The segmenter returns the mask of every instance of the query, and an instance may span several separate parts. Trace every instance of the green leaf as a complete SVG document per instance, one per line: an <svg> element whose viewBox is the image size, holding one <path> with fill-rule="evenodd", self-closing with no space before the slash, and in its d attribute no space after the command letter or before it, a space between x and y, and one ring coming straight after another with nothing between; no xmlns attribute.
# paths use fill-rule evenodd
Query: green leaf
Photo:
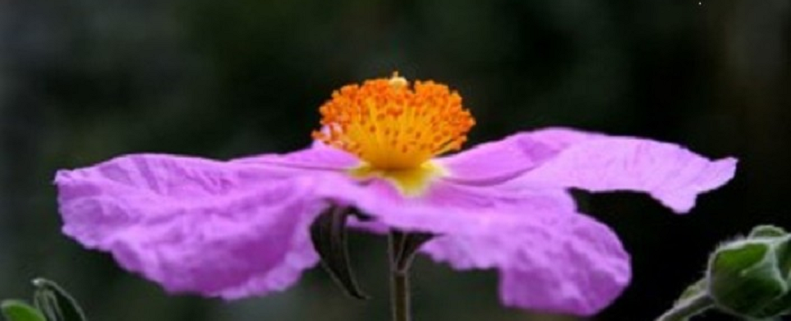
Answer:
<svg viewBox="0 0 791 321"><path fill-rule="evenodd" d="M22 301L16 300L6 300L1 303L0 306L3 315L7 321L47 321L39 310Z"/></svg>
<svg viewBox="0 0 791 321"><path fill-rule="evenodd" d="M34 302L38 308L42 311L45 316L47 321L88 321L82 309L74 298L60 286L54 282L43 278L38 278L33 281L34 286L37 288L34 294Z"/></svg>

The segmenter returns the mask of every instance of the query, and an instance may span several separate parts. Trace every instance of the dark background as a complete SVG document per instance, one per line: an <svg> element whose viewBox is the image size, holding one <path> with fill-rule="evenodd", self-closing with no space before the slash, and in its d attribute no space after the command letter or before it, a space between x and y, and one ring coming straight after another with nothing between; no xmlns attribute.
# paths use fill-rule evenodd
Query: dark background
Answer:
<svg viewBox="0 0 791 321"><path fill-rule="evenodd" d="M757 223L772 223L791 228L788 206L791 156L790 4L788 0L695 1L495 0L349 1L87 0L17 1L0 1L0 297L27 297L31 290L30 279L38 275L56 279L84 303L92 319L117 321L387 320L387 302L384 241L365 235L353 235L354 262L373 301L361 303L344 298L322 270L311 270L296 287L277 295L228 303L189 296L168 296L157 286L119 269L108 255L86 250L60 234L52 180L55 169L86 166L120 154L145 151L187 154L220 159L265 152L283 152L305 147L319 119L317 109L337 87L369 78L389 76L394 69L411 79L435 79L459 90L479 123L470 136L472 143L500 138L517 131L556 125L677 142L710 157L736 156L741 159L736 179L720 190L703 196L690 216L677 216L643 195L621 193L580 197L587 212L614 227L633 256L634 280L623 296L595 320L651 320L669 306L685 285L699 278L710 250L720 241L746 232ZM557 320L499 306L493 272L460 273L421 258L416 264L415 291L416 320ZM712 315L707 319L724 320L724 316Z"/></svg>

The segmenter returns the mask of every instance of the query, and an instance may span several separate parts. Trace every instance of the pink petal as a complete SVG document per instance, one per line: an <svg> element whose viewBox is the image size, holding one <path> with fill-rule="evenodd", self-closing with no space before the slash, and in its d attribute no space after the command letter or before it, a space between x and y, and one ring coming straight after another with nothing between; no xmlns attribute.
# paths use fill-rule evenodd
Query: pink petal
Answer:
<svg viewBox="0 0 791 321"><path fill-rule="evenodd" d="M623 137L610 137L595 135L569 145L550 160L524 174L515 180L514 184L537 183L557 186L581 188L596 192L621 190L646 192L676 212L687 212L694 206L697 195L722 186L734 176L737 159L729 158L713 161L692 152L678 145L637 138Z"/></svg>
<svg viewBox="0 0 791 321"><path fill-rule="evenodd" d="M449 171L450 179L462 182L481 184L489 184L498 183L512 178L539 165L556 154L558 151L532 138L530 133L523 133L510 136L499 141L486 143L478 145L469 150L456 154L436 159L436 161Z"/></svg>
<svg viewBox="0 0 791 321"><path fill-rule="evenodd" d="M436 160L448 169L451 175L450 180L477 185L500 184L512 179L508 184L535 184L569 188L573 187L596 191L612 191L617 190L646 192L676 212L687 212L693 207L697 195L722 186L733 177L736 165L734 157L712 161L677 145L637 138L609 136L562 128L549 128L541 130L513 135L500 141L483 144L464 152Z"/></svg>
<svg viewBox="0 0 791 321"><path fill-rule="evenodd" d="M353 182L342 176L329 175L321 180L320 195L340 203L354 206L374 217L376 223L407 231L431 232L439 236L425 245L421 251L458 269L498 269L502 273L501 295L506 304L518 307L587 315L599 310L611 302L630 281L629 258L615 235L606 226L575 212L573 199L563 189L524 185L516 186L491 185L483 187L460 184L450 181L437 181L425 195L419 198L405 198L386 182L375 180L362 184Z"/></svg>
<svg viewBox="0 0 791 321"><path fill-rule="evenodd" d="M475 230L493 220L517 220L535 211L543 211L549 209L560 212L574 212L575 206L573 198L562 188L543 188L536 186L523 185L500 186L502 185L475 186L449 181L439 180L432 184L427 193L418 197L410 197L404 196L388 182L380 179L373 179L366 181L357 181L341 173L336 174L317 174L316 196L343 205L354 206L385 225L410 231L421 231L437 233L455 233L468 229Z"/></svg>
<svg viewBox="0 0 791 321"><path fill-rule="evenodd" d="M594 315L612 303L629 283L631 278L630 258L623 248L618 238L608 227L582 214L561 223L544 227L544 234L526 232L521 234L513 233L517 239L507 241L522 245L514 248L515 252L514 257L518 259L511 263L511 267L501 268L500 283L500 296L505 305L521 308L560 312L578 315Z"/></svg>
<svg viewBox="0 0 791 321"><path fill-rule="evenodd" d="M285 154L267 154L236 159L233 162L266 164L285 167L291 170L304 170L307 175L316 170L341 171L351 168L361 163L355 156L339 149L328 146L320 142L316 141L308 148Z"/></svg>
<svg viewBox="0 0 791 321"><path fill-rule="evenodd" d="M564 213L536 212L528 214L522 221L505 223L478 234L449 234L430 241L421 251L428 254L435 260L448 263L456 269L497 268L500 272L500 295L504 304L515 307L580 315L592 315L609 305L629 283L631 273L628 254L624 250L617 237L609 228L584 215Z"/></svg>
<svg viewBox="0 0 791 321"><path fill-rule="evenodd" d="M231 298L262 294L283 289L294 283L303 270L316 264L317 258L309 241L308 226L323 204L306 201L309 189L304 179L290 178L274 169L252 164L230 163L167 155L128 155L87 168L58 171L55 181L59 194L59 206L64 222L63 232L89 247L111 252L121 265L159 283L171 292L196 292L204 295Z"/></svg>
<svg viewBox="0 0 791 321"><path fill-rule="evenodd" d="M515 134L498 141L484 143L462 152L435 160L450 170L452 180L477 184L498 183L514 177L539 166L573 144L600 137L607 137L603 135L571 130L563 128L548 128L540 130Z"/></svg>

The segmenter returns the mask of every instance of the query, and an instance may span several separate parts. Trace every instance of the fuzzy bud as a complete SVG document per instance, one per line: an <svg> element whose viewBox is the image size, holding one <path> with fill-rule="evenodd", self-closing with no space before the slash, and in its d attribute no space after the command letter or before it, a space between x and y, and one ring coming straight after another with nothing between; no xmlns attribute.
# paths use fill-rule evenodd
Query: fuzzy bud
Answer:
<svg viewBox="0 0 791 321"><path fill-rule="evenodd" d="M713 299L715 307L723 311L748 319L763 319L776 317L788 313L791 308L791 251L791 236L781 229L773 226L757 226L747 238L727 242L718 248L710 258L707 273L708 294Z"/></svg>

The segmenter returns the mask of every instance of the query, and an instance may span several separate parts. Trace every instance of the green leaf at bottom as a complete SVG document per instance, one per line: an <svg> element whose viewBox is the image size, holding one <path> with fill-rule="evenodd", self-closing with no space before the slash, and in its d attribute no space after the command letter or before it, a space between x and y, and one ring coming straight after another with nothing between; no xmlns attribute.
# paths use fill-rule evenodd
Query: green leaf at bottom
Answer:
<svg viewBox="0 0 791 321"><path fill-rule="evenodd" d="M17 300L6 300L1 303L0 306L3 315L7 321L46 321L41 312L27 303Z"/></svg>

